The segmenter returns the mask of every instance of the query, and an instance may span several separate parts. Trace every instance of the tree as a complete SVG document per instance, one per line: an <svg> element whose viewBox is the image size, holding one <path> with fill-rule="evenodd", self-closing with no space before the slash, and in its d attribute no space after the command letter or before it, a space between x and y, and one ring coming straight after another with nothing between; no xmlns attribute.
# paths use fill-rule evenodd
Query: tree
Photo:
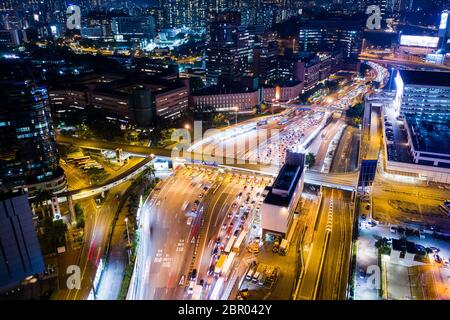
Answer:
<svg viewBox="0 0 450 320"><path fill-rule="evenodd" d="M315 163L316 159L316 156L312 153L308 153L306 156L306 164L308 168L309 169L313 167Z"/></svg>
<svg viewBox="0 0 450 320"><path fill-rule="evenodd" d="M46 215L47 203L47 201L51 199L52 195L53 195L51 191L47 190L39 189L36 193L34 198L31 199L33 206L40 208L41 214L43 219Z"/></svg>
<svg viewBox="0 0 450 320"><path fill-rule="evenodd" d="M220 126L224 124L225 122L225 116L221 113L217 113L219 114L215 114L213 118L213 125L216 126Z"/></svg>
<svg viewBox="0 0 450 320"><path fill-rule="evenodd" d="M84 212L79 203L75 204L74 208L76 216L77 223L77 227L80 228L84 228L85 223L84 218Z"/></svg>

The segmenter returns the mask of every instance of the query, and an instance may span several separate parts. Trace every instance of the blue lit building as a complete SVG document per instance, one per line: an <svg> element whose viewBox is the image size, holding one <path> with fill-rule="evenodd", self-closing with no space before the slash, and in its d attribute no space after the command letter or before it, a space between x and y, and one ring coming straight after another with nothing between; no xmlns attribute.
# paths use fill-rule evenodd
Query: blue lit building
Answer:
<svg viewBox="0 0 450 320"><path fill-rule="evenodd" d="M3 292L19 285L21 281L27 277L40 273L44 270L44 262L35 230L32 219L32 212L29 204L27 195L23 193L18 193L14 194L0 194L0 292Z"/></svg>

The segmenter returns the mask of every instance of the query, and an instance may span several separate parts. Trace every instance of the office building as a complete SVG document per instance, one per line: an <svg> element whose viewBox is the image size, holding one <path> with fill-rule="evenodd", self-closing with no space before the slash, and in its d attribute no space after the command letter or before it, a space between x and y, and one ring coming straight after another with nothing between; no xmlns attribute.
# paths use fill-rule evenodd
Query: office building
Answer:
<svg viewBox="0 0 450 320"><path fill-rule="evenodd" d="M126 40L130 40L153 39L156 35L156 31L155 18L151 16L128 16L126 17L114 17L112 20L112 32L116 37L119 36Z"/></svg>
<svg viewBox="0 0 450 320"><path fill-rule="evenodd" d="M290 152L288 151L286 156L286 160L272 186L268 187L264 193L265 197L261 209L261 222L263 233L263 239L268 235L275 235L285 237L288 232L294 216L303 189L304 179L304 154Z"/></svg>
<svg viewBox="0 0 450 320"><path fill-rule="evenodd" d="M19 192L15 193L0 194L0 292L4 292L18 286L26 277L35 275L41 273L44 269L44 261L33 223L32 212L28 200L27 194Z"/></svg>
<svg viewBox="0 0 450 320"><path fill-rule="evenodd" d="M335 19L316 19L302 20L298 36L298 50L306 52L328 51L331 52L341 50L343 54L344 59L357 59L362 46L363 34L363 22L358 20L349 20L337 18Z"/></svg>
<svg viewBox="0 0 450 320"><path fill-rule="evenodd" d="M210 27L209 40L206 47L206 76L208 85L214 85L220 83L227 83L232 82L246 74L251 73L251 65L253 49L252 38L246 28L241 25L241 18L239 12L226 12L214 14Z"/></svg>

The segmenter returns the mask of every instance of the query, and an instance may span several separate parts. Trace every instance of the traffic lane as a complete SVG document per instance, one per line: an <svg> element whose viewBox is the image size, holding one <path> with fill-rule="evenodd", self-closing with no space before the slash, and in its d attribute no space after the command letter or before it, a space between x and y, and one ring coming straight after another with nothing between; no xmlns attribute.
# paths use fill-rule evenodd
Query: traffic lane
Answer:
<svg viewBox="0 0 450 320"><path fill-rule="evenodd" d="M160 245L165 248L155 248L149 255L163 266L171 270L160 270L160 268L153 268L152 275L161 283L150 294L156 295L160 298L167 299L175 298L183 293L183 288L178 288L179 280L183 274L187 280L187 275L183 267L190 264L190 257L192 256L193 246L188 239L191 227L187 226L185 217L181 210L184 201L188 201L193 202L198 196L196 192L193 193L192 181L185 172L178 172L178 178L174 178L167 182L166 188L162 189L159 194L155 199L157 209L153 217L153 229L158 231L153 233L158 240L153 242ZM172 240L174 235L179 237L178 242ZM180 243L184 243L184 248L180 252ZM193 172L194 179L199 176ZM150 260L149 269L153 265ZM202 189L198 189L200 193Z"/></svg>
<svg viewBox="0 0 450 320"><path fill-rule="evenodd" d="M332 230L330 235L330 239L325 257L324 266L320 281L318 299L323 300L330 300L345 299L345 291L348 272L348 266L349 250L351 243L351 231L349 221L351 218L351 213L349 209L350 193L336 190L333 197L333 219Z"/></svg>
<svg viewBox="0 0 450 320"><path fill-rule="evenodd" d="M89 284L84 287L85 290L79 290L75 292L74 300L79 299L85 299L89 296L100 259L104 259L104 256L107 243L109 240L109 233L111 232L111 228L120 200L116 198L115 194L124 192L129 187L130 183L126 183L113 189L108 193L104 202L101 207L97 212L97 221L94 228L91 242L89 247L88 260L85 261L85 274L82 272L82 278L86 277L85 281Z"/></svg>
<svg viewBox="0 0 450 320"><path fill-rule="evenodd" d="M95 208L94 212L87 213L87 219L86 223L90 226L85 242L83 246L78 265L81 267L81 286L80 290L70 290L66 296L66 300L87 299L92 288L93 281L98 264L104 253L105 246L108 239L108 234L114 218L114 213L119 201L115 197L115 193L125 189L129 186L122 185L111 190L107 195L105 200L100 209Z"/></svg>
<svg viewBox="0 0 450 320"><path fill-rule="evenodd" d="M235 183L237 179L235 178L230 181L225 182L215 194L207 207L209 219L206 229L206 234L202 242L199 266L198 267L198 275L206 279L208 276L208 271L209 267L212 262L212 257L211 253L215 242L222 227L224 221L227 216L229 210L232 206L239 188Z"/></svg>
<svg viewBox="0 0 450 320"><path fill-rule="evenodd" d="M312 300L314 297L314 293L316 286L318 280L319 282L319 270L327 232L326 227L328 219L328 215L330 204L330 200L333 192L325 188L323 190L323 197L320 211L318 219L317 230L314 232L313 241L309 249L309 253L306 261L305 270L302 278L298 296L299 300Z"/></svg>
<svg viewBox="0 0 450 320"><path fill-rule="evenodd" d="M180 268L180 261L184 258L186 251L177 251L178 242L172 240L176 237L184 239L184 246L188 245L189 228L180 212L184 201L192 201L194 197L188 190L191 180L186 177L179 176L173 178L160 190L159 194L155 197L154 204L151 209L150 230L150 235L151 239L146 263L149 267L148 281L148 289L145 295L145 299L156 299L155 295L160 295L160 298L169 298L172 293L165 289L174 288L178 272ZM179 214L179 219L174 218ZM172 268L172 263L176 266Z"/></svg>

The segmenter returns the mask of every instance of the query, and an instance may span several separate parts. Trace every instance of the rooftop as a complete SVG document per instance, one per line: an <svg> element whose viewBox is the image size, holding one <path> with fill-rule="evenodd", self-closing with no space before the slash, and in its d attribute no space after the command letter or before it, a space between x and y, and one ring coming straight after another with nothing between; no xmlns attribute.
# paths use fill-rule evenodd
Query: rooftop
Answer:
<svg viewBox="0 0 450 320"><path fill-rule="evenodd" d="M298 184L303 173L303 165L293 165L285 164L281 169L278 176L274 182L272 187L266 197L263 203L266 203L284 207L288 207L295 189L296 185Z"/></svg>
<svg viewBox="0 0 450 320"><path fill-rule="evenodd" d="M412 142L416 151L427 152L450 155L450 124L449 120L439 116L415 115L413 116L406 116L406 122L409 130L413 137Z"/></svg>
<svg viewBox="0 0 450 320"><path fill-rule="evenodd" d="M426 71L401 70L400 70L399 71L400 75L405 85L416 85L431 86L450 87L450 72Z"/></svg>

